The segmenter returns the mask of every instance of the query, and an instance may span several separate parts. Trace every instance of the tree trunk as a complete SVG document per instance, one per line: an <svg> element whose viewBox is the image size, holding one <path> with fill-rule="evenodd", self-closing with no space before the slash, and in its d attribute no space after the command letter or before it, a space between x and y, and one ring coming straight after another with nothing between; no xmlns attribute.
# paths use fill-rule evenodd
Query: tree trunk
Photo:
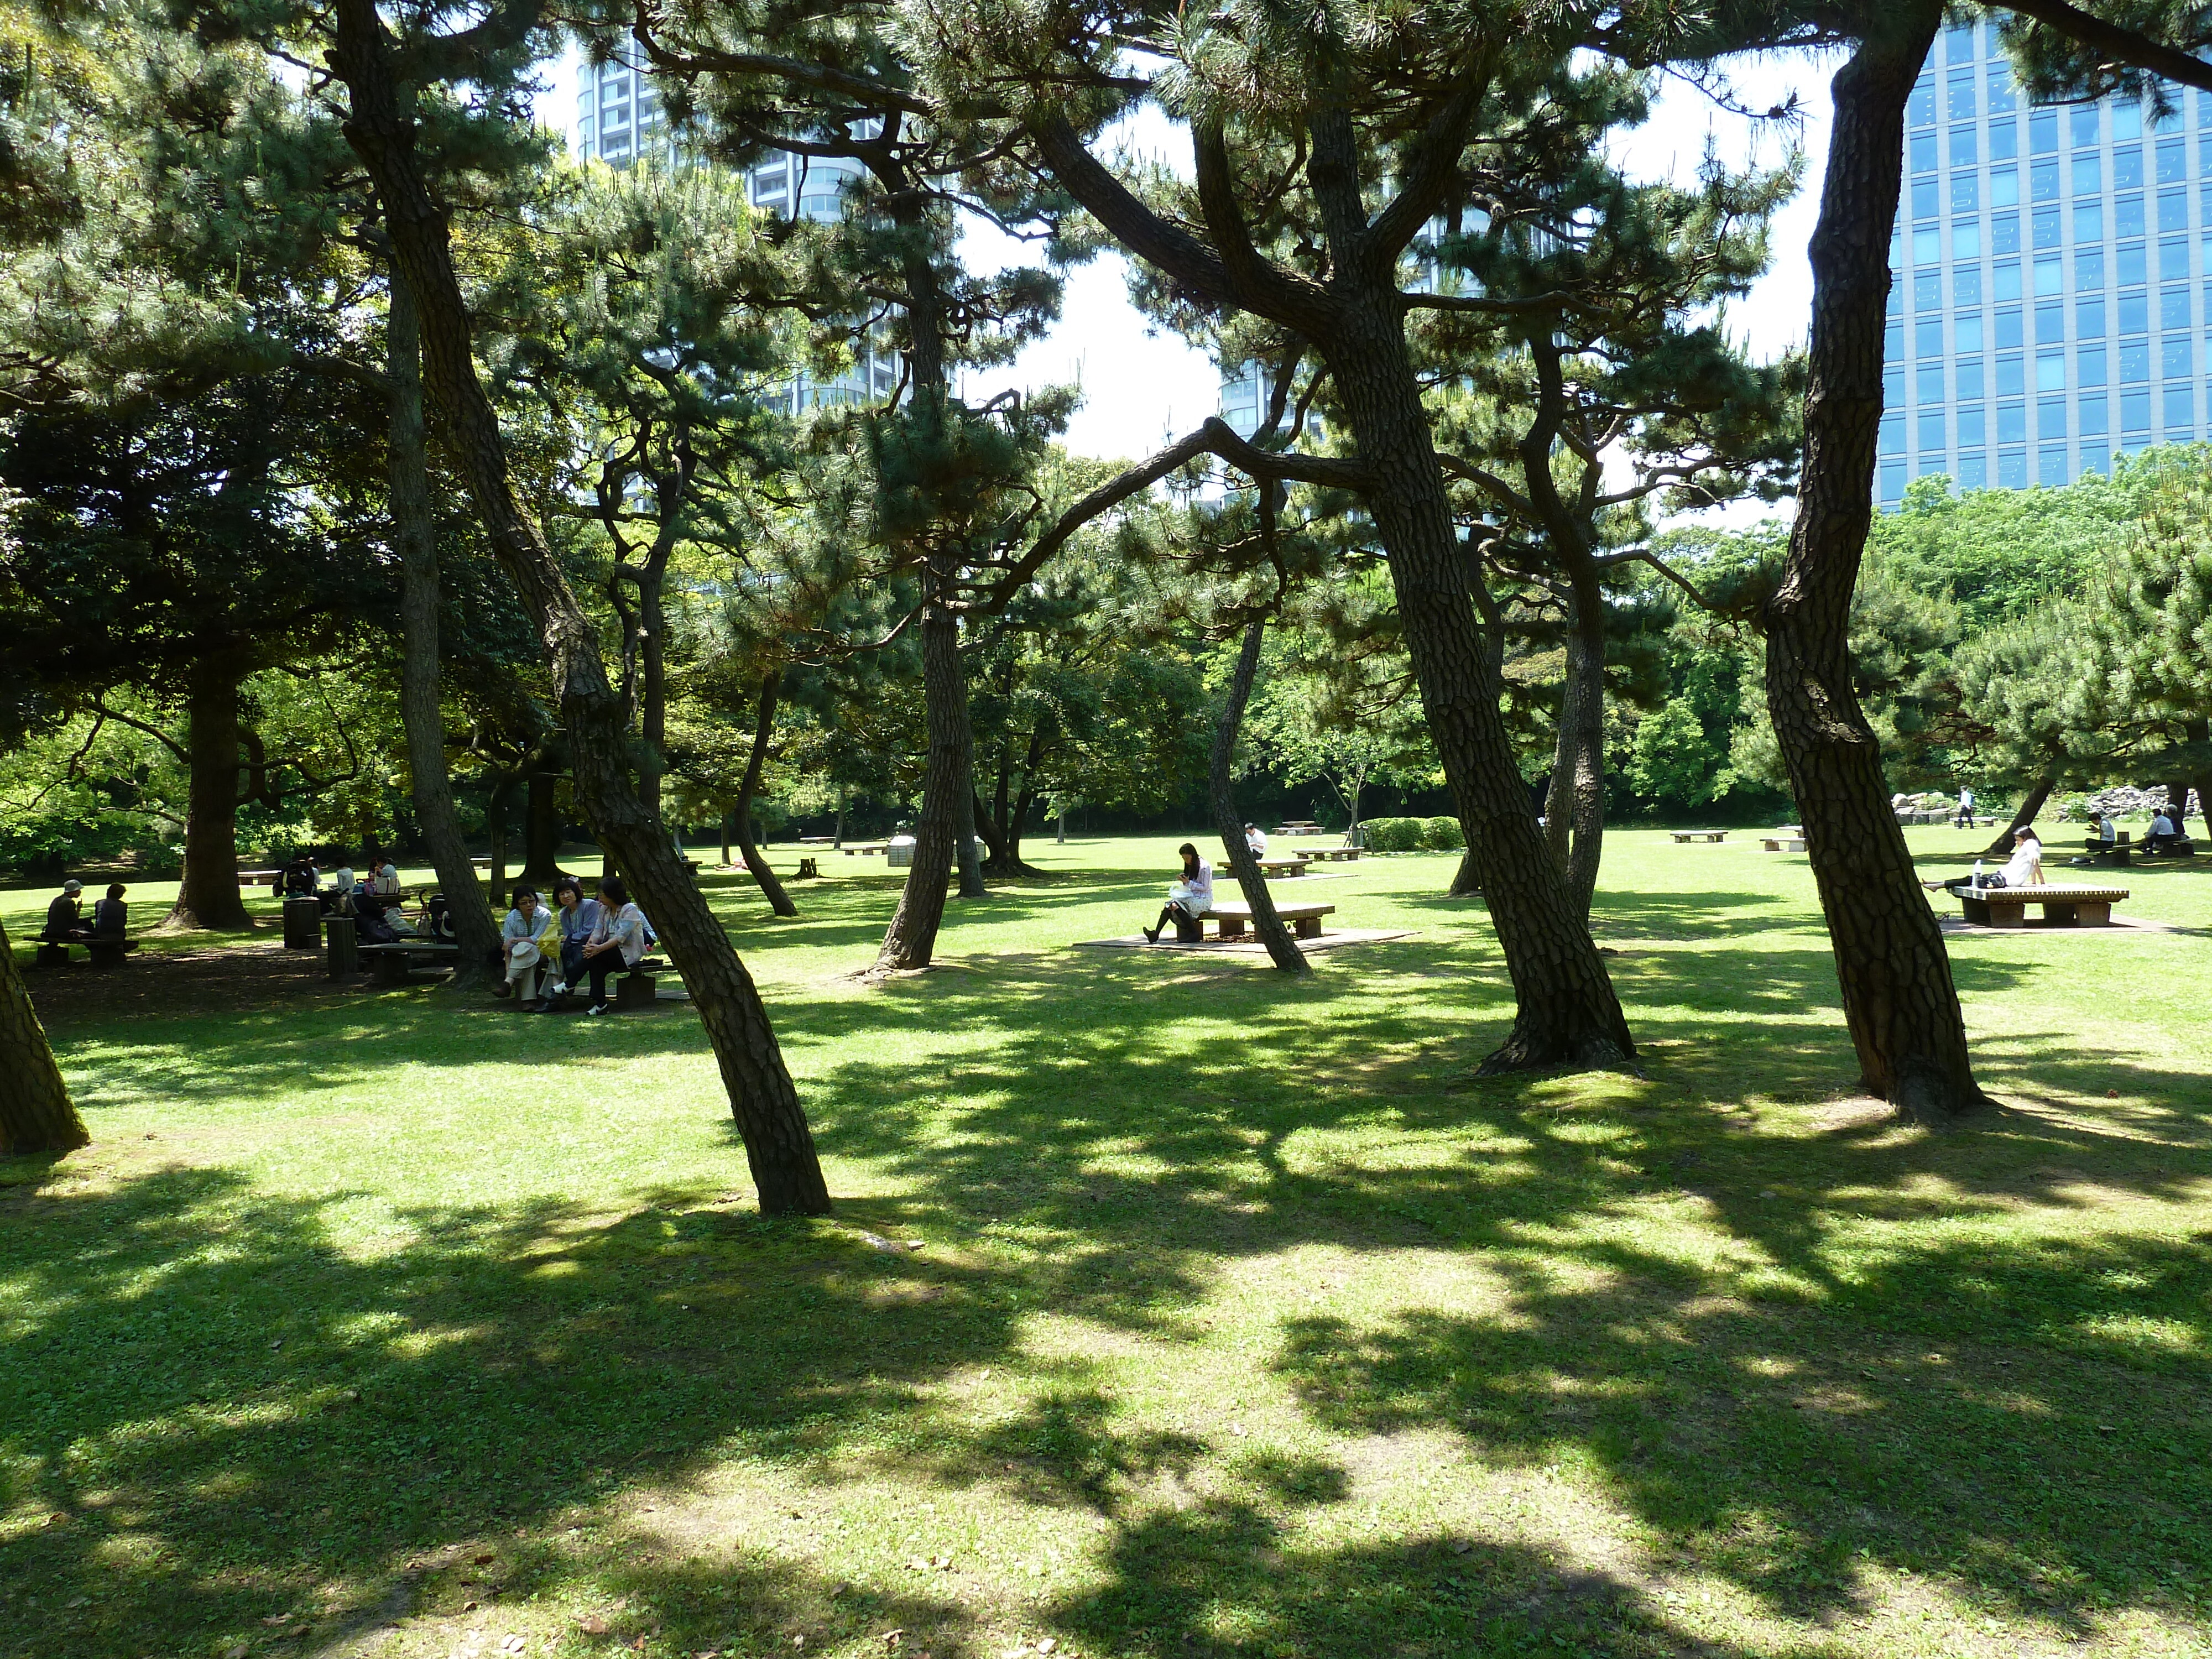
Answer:
<svg viewBox="0 0 2212 1659"><path fill-rule="evenodd" d="M1865 1085L1912 1121L1938 1125L1988 1103L1974 1078L1943 938L1892 810L1878 741L1856 700L1848 649L1849 608L1870 522L1879 428L1889 242L1902 179L1904 107L1942 17L1931 0L1905 0L1892 8L1869 8L1869 31L1833 81L1834 114L1820 220L1809 248L1814 289L1801 500L1779 586L1765 608L1767 706L1802 820L1833 949L1844 1007Z"/></svg>
<svg viewBox="0 0 2212 1659"><path fill-rule="evenodd" d="M557 799L558 774L545 769L551 764L550 757L540 756L528 776L525 812L525 863L520 879L544 890L558 878L561 826Z"/></svg>
<svg viewBox="0 0 2212 1659"><path fill-rule="evenodd" d="M1462 860L1448 890L1448 897L1461 897L1480 896L1482 890L1474 850L1471 845L1463 854Z"/></svg>
<svg viewBox="0 0 2212 1659"><path fill-rule="evenodd" d="M751 805L757 792L770 740L780 691L781 672L773 668L764 674L760 690L756 732L741 783L735 813L740 855L776 915L788 918L797 916L796 906L755 843Z"/></svg>
<svg viewBox="0 0 2212 1659"><path fill-rule="evenodd" d="M507 902L506 868L508 836L508 822L514 789L518 780L514 774L502 775L489 795L486 808L486 825L489 846L489 883L490 904L495 908Z"/></svg>
<svg viewBox="0 0 2212 1659"><path fill-rule="evenodd" d="M1225 702L1217 723L1209 767L1209 805L1229 863L1251 916L1253 927L1277 969L1295 975L1310 973L1310 965L1276 910L1265 878L1247 842L1231 790L1231 769L1238 735L1261 656L1266 618L1255 616L1248 623Z"/></svg>
<svg viewBox="0 0 2212 1659"><path fill-rule="evenodd" d="M1056 844L1065 844L1067 838L1067 812L1063 809L1057 816Z"/></svg>
<svg viewBox="0 0 2212 1659"><path fill-rule="evenodd" d="M2033 823L2055 787L2055 779L2045 775L2032 787L2008 823L1983 854L1984 858L2008 858L2014 848L2014 833L2015 830Z"/></svg>
<svg viewBox="0 0 2212 1659"><path fill-rule="evenodd" d="M833 830L833 849L842 850L844 836L846 811L846 793L844 786L840 785Z"/></svg>
<svg viewBox="0 0 2212 1659"><path fill-rule="evenodd" d="M960 797L972 795L970 731L955 614L943 603L952 578L949 560L933 559L927 570L929 585L921 620L925 707L929 749L925 767L923 803L908 878L875 964L875 972L921 969L929 966L945 903L960 818Z"/></svg>
<svg viewBox="0 0 2212 1659"><path fill-rule="evenodd" d="M1468 590L1467 570L1396 307L1379 295L1373 304L1347 307L1336 333L1320 343L1339 387L1360 459L1375 478L1364 496L1389 559L1404 635L1429 726L1474 856L1516 998L1516 1022L1507 1041L1482 1063L1483 1073L1551 1066L1602 1066L1632 1062L1635 1047L1601 957L1536 823L1496 698L1489 693L1488 652Z"/></svg>
<svg viewBox="0 0 2212 1659"><path fill-rule="evenodd" d="M251 927L240 887L235 841L240 765L238 694L243 674L240 659L218 650L202 654L190 667L187 689L189 731L187 744L189 781L182 878L177 899L163 927L241 931Z"/></svg>
<svg viewBox="0 0 2212 1659"><path fill-rule="evenodd" d="M1565 879L1571 898L1587 924L1601 859L1604 810L1603 620L1601 615L1594 630L1583 623L1580 602L1577 602L1575 623L1565 644L1565 680L1551 781L1547 798L1547 842Z"/></svg>
<svg viewBox="0 0 2212 1659"><path fill-rule="evenodd" d="M721 855L720 866L726 869L732 862L732 830L734 813L726 809L720 815L720 823Z"/></svg>
<svg viewBox="0 0 2212 1659"><path fill-rule="evenodd" d="M336 0L333 68L348 86L352 108L343 131L371 176L385 213L398 276L412 287L421 318L427 378L447 417L447 427L493 549L539 630L569 744L578 805L596 831L616 848L684 981L715 1052L763 1212L826 1213L831 1206L805 1116L757 990L698 889L670 848L657 817L644 809L629 773L625 712L607 678L593 620L580 604L542 534L516 502L498 417L475 374L469 312L452 263L445 212L429 195L416 161L415 119L399 106L386 34L374 0Z"/></svg>
<svg viewBox="0 0 2212 1659"><path fill-rule="evenodd" d="M989 873L1004 876L1012 872L1007 846L1000 827L983 803L975 799L971 790L971 814L977 833L989 853L987 867Z"/></svg>
<svg viewBox="0 0 2212 1659"><path fill-rule="evenodd" d="M401 708L416 819L452 920L457 946L451 988L473 991L492 981L501 949L500 933L482 895L460 831L446 763L443 720L440 703L439 574L432 495L426 455L420 369L419 325L411 291L396 277L391 282L387 325L387 380L390 400L389 490L392 531L402 568L403 644Z"/></svg>
<svg viewBox="0 0 2212 1659"><path fill-rule="evenodd" d="M979 897L987 896L979 842L979 818L975 808L975 797L972 783L972 740L970 786L960 793L957 848L960 897ZM962 701L963 714L967 703L963 686Z"/></svg>
<svg viewBox="0 0 2212 1659"><path fill-rule="evenodd" d="M73 1104L20 972L4 929L0 929L0 1156L66 1152L89 1144L90 1137Z"/></svg>

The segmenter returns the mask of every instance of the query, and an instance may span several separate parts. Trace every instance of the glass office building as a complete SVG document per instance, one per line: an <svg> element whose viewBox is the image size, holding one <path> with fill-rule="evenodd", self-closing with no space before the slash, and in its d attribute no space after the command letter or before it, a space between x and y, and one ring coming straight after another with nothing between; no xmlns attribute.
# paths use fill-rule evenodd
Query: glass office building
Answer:
<svg viewBox="0 0 2212 1659"><path fill-rule="evenodd" d="M2152 443L2192 441L2206 432L2208 283L2212 283L2212 97L2172 89L2173 113L2154 121L2148 103L2111 100L2078 106L2030 106L2018 91L1992 28L1978 25L1944 32L1910 99L1900 224L1893 240L1877 496L1885 506L1899 503L1911 477L1944 472L1963 489L2061 484Z"/></svg>
<svg viewBox="0 0 2212 1659"><path fill-rule="evenodd" d="M605 64L580 64L577 101L576 143L580 155L625 168L642 156L672 161L674 149L652 77L641 71L625 51Z"/></svg>

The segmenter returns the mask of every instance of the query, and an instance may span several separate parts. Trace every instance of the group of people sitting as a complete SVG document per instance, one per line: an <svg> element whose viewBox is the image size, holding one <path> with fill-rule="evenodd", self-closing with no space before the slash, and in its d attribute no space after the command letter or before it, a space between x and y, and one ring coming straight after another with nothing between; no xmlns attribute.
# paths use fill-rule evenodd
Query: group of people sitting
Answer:
<svg viewBox="0 0 2212 1659"><path fill-rule="evenodd" d="M548 907L533 887L518 886L501 933L505 978L495 994L520 999L530 1012L550 1013L563 1006L573 986L588 981L588 1014L600 1017L611 1012L606 978L633 969L656 941L651 927L618 878L600 880L596 898L587 898L577 878L563 876L553 885L553 905Z"/></svg>
<svg viewBox="0 0 2212 1659"><path fill-rule="evenodd" d="M388 859L380 860L372 848L368 854L367 875L357 878L344 849L332 848L329 885L322 884L323 872L308 852L302 850L283 866L280 878L281 890L285 897L315 897L325 915L354 915L362 897L397 899L401 894L398 869Z"/></svg>
<svg viewBox="0 0 2212 1659"><path fill-rule="evenodd" d="M119 883L108 885L105 897L94 902L88 915L82 910L82 883L71 878L64 882L62 892L51 902L40 941L52 944L85 942L98 939L120 939L127 929L126 888Z"/></svg>

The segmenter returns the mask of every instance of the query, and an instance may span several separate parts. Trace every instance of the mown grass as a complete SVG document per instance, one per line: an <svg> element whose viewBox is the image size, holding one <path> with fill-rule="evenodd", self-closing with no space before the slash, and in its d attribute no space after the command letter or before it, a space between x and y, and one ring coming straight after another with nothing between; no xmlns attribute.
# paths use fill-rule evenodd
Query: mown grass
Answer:
<svg viewBox="0 0 2212 1659"><path fill-rule="evenodd" d="M1851 1092L1848 1047L1803 859L1614 835L1597 917L1650 1075L1471 1080L1511 1006L1480 904L1441 899L1449 858L1380 859L1324 884L1346 926L1414 928L1413 939L1324 955L1298 984L1254 961L1066 949L1149 919L1173 840L1032 846L1047 874L951 909L939 973L860 985L896 889L836 858L781 922L742 886L711 890L773 1006L840 1204L831 1222L761 1219L696 1023L680 1003L617 1021L535 1020L414 989L72 1015L75 980L47 994L55 1041L98 1141L66 1161L0 1165L0 1654L490 1654L512 1635L531 1653L998 1655L1047 1640L1074 1655L1885 1656L2211 1653L2212 1037L2203 1019L2212 872L2130 871L2129 913L2176 930L1958 936L1952 952L1985 1079L2007 1109L1954 1136L1905 1131ZM1976 838L1914 831L1932 872ZM11 934L46 896L0 895Z"/></svg>

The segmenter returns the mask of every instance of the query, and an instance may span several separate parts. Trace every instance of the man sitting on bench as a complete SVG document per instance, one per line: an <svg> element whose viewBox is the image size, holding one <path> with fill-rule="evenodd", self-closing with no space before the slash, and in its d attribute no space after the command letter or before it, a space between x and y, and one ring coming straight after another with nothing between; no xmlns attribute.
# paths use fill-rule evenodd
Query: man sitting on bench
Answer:
<svg viewBox="0 0 2212 1659"><path fill-rule="evenodd" d="M73 878L65 881L62 892L50 904L44 929L40 936L41 941L61 945L82 941L88 937L92 929L81 915L82 883Z"/></svg>
<svg viewBox="0 0 2212 1659"><path fill-rule="evenodd" d="M2147 856L2156 854L2167 846L2182 839L2168 809L2161 807L2155 811L2142 849Z"/></svg>
<svg viewBox="0 0 2212 1659"><path fill-rule="evenodd" d="M2015 851L2002 871L1981 878L1978 883L1974 875L1921 884L1926 888L1953 893L1974 888L2004 889L2039 886L2044 883L2041 844L2030 826L2023 825L2014 830Z"/></svg>
<svg viewBox="0 0 2212 1659"><path fill-rule="evenodd" d="M112 884L106 889L106 896L94 905L90 933L94 938L120 940L127 932L127 906L125 901L126 889L122 884Z"/></svg>

